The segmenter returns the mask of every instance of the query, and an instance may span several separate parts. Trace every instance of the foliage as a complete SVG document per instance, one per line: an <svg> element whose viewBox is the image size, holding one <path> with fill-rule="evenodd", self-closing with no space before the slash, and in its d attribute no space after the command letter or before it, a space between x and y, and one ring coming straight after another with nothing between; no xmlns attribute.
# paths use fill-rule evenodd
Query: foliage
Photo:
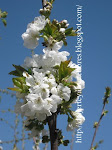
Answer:
<svg viewBox="0 0 112 150"><path fill-rule="evenodd" d="M7 24L7 22L5 18L7 17L8 13L6 11L2 11L0 8L0 18L2 22L4 25L5 27Z"/></svg>

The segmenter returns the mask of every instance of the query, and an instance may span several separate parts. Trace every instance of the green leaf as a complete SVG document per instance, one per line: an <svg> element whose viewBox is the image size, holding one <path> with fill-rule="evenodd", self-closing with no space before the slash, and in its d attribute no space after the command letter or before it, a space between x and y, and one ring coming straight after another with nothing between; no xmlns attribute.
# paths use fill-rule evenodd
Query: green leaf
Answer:
<svg viewBox="0 0 112 150"><path fill-rule="evenodd" d="M12 88L7 88L14 91L18 91L22 93L28 93L29 92L29 88L26 84L25 77L19 77L17 78L13 78L12 80L14 84L16 87Z"/></svg>
<svg viewBox="0 0 112 150"><path fill-rule="evenodd" d="M103 140L101 140L100 139L99 144L101 144L105 141Z"/></svg>
<svg viewBox="0 0 112 150"><path fill-rule="evenodd" d="M23 88L23 84L27 83L25 81L25 77L19 77L17 78L13 78L12 80L15 86L16 86L22 89Z"/></svg>
<svg viewBox="0 0 112 150"><path fill-rule="evenodd" d="M25 84L23 84L22 93L28 93L29 91L29 87Z"/></svg>
<svg viewBox="0 0 112 150"><path fill-rule="evenodd" d="M18 92L22 92L22 89L14 87L15 88L7 88L10 90Z"/></svg>
<svg viewBox="0 0 112 150"><path fill-rule="evenodd" d="M45 28L44 31L46 34L51 35L52 35L52 29L50 25L50 24L47 23Z"/></svg>
<svg viewBox="0 0 112 150"><path fill-rule="evenodd" d="M13 78L12 80L15 86L21 88L22 88L22 86L21 82L16 79L18 78Z"/></svg>
<svg viewBox="0 0 112 150"><path fill-rule="evenodd" d="M59 70L59 80L60 82L63 78L68 77L72 74L70 73L76 69L74 68L72 68L68 67L68 63L69 64L71 60L67 60L69 61L61 62Z"/></svg>
<svg viewBox="0 0 112 150"><path fill-rule="evenodd" d="M72 30L72 32L68 35L71 36L77 36L77 30Z"/></svg>
<svg viewBox="0 0 112 150"><path fill-rule="evenodd" d="M46 25L44 30L41 31L44 33L44 37L48 36L47 37L47 39L50 35L51 36L55 39L57 39L57 37L59 34L58 28L54 25L50 23L48 24L47 22L47 25Z"/></svg>
<svg viewBox="0 0 112 150"><path fill-rule="evenodd" d="M72 33L73 27L65 30L65 35L68 36Z"/></svg>
<svg viewBox="0 0 112 150"><path fill-rule="evenodd" d="M1 19L5 27L7 24L7 23L5 19Z"/></svg>
<svg viewBox="0 0 112 150"><path fill-rule="evenodd" d="M68 116L68 120L66 121L71 122L74 120L74 119Z"/></svg>
<svg viewBox="0 0 112 150"><path fill-rule="evenodd" d="M67 36L77 36L77 30L73 30L73 28L68 28L70 29L66 29L65 34Z"/></svg>
<svg viewBox="0 0 112 150"><path fill-rule="evenodd" d="M2 13L1 12L1 17L4 18L6 18L8 13L5 11Z"/></svg>
<svg viewBox="0 0 112 150"><path fill-rule="evenodd" d="M60 66L55 66L54 69L56 69L55 78L57 83L61 82L62 83L66 86L69 86L71 89L71 86L76 86L78 85L74 82L67 82L68 78L71 76L71 72L75 70L75 68L71 68L68 66L71 60L72 59L68 60L63 62L61 62Z"/></svg>
<svg viewBox="0 0 112 150"><path fill-rule="evenodd" d="M92 148L95 148L93 150L97 149L99 146L97 142L96 145Z"/></svg>
<svg viewBox="0 0 112 150"><path fill-rule="evenodd" d="M16 80L22 84L24 83L25 84L26 83L25 78L26 77L19 77L14 79L16 79Z"/></svg>
<svg viewBox="0 0 112 150"><path fill-rule="evenodd" d="M108 110L105 110L103 114L104 114L105 117L108 112Z"/></svg>
<svg viewBox="0 0 112 150"><path fill-rule="evenodd" d="M63 40L64 46L67 46L67 44L66 40Z"/></svg>
<svg viewBox="0 0 112 150"><path fill-rule="evenodd" d="M15 143L13 149L14 150L19 150L17 146L16 145Z"/></svg>
<svg viewBox="0 0 112 150"><path fill-rule="evenodd" d="M13 71L12 71L8 74L16 76L20 76L20 75L17 70Z"/></svg>
<svg viewBox="0 0 112 150"><path fill-rule="evenodd" d="M19 66L13 64L13 65L16 70L10 72L9 74L12 75L18 76L22 76L24 71L26 71L26 72L28 71L19 65Z"/></svg>
<svg viewBox="0 0 112 150"><path fill-rule="evenodd" d="M93 128L96 128L98 126L98 122L94 122Z"/></svg>
<svg viewBox="0 0 112 150"><path fill-rule="evenodd" d="M52 3L56 0L49 0L51 4L54 4Z"/></svg>
<svg viewBox="0 0 112 150"><path fill-rule="evenodd" d="M28 72L28 74L32 75L32 71L29 67Z"/></svg>
<svg viewBox="0 0 112 150"><path fill-rule="evenodd" d="M71 142L68 140L64 140L63 143L64 146L69 146L67 145Z"/></svg>
<svg viewBox="0 0 112 150"><path fill-rule="evenodd" d="M53 36L58 32L58 28L53 24L51 24L52 32L52 36Z"/></svg>
<svg viewBox="0 0 112 150"><path fill-rule="evenodd" d="M110 87L106 87L106 91L105 95L106 97L110 97L111 93L111 88Z"/></svg>
<svg viewBox="0 0 112 150"><path fill-rule="evenodd" d="M0 16L2 12L2 11L0 8Z"/></svg>
<svg viewBox="0 0 112 150"><path fill-rule="evenodd" d="M52 68L56 69L60 69L58 68L61 66L57 65Z"/></svg>
<svg viewBox="0 0 112 150"><path fill-rule="evenodd" d="M77 83L75 82L67 82L65 77L62 81L63 85L66 86L70 87L73 86L77 86Z"/></svg>
<svg viewBox="0 0 112 150"><path fill-rule="evenodd" d="M65 103L67 104L65 105L70 105L75 99L76 101L76 98L80 95L79 91L77 91L74 89L75 88L71 86L70 88L71 90L71 96L69 101Z"/></svg>
<svg viewBox="0 0 112 150"><path fill-rule="evenodd" d="M43 136L42 139L42 143L48 143L50 140L48 136L46 135L47 136Z"/></svg>
<svg viewBox="0 0 112 150"><path fill-rule="evenodd" d="M47 42L48 41L48 37L45 35L43 35L44 41Z"/></svg>

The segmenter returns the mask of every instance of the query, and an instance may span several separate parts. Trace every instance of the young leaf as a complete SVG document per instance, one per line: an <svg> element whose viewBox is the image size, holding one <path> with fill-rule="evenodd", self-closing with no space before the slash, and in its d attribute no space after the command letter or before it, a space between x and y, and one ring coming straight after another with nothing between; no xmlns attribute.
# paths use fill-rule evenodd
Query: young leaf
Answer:
<svg viewBox="0 0 112 150"><path fill-rule="evenodd" d="M5 11L1 13L1 17L4 18L6 18L8 13Z"/></svg>
<svg viewBox="0 0 112 150"><path fill-rule="evenodd" d="M0 19L1 17L2 10L0 8Z"/></svg>
<svg viewBox="0 0 112 150"><path fill-rule="evenodd" d="M10 72L9 74L12 75L18 76L22 76L24 71L26 71L26 72L28 71L19 65L19 66L13 64L13 65L16 70Z"/></svg>
<svg viewBox="0 0 112 150"><path fill-rule="evenodd" d="M56 69L60 69L58 68L61 66L57 65L52 68Z"/></svg>
<svg viewBox="0 0 112 150"><path fill-rule="evenodd" d="M105 110L103 114L104 114L105 117L108 112L108 110Z"/></svg>
<svg viewBox="0 0 112 150"><path fill-rule="evenodd" d="M65 30L65 35L68 36L72 33L73 27Z"/></svg>
<svg viewBox="0 0 112 150"><path fill-rule="evenodd" d="M13 78L12 80L15 86L21 88L22 90L22 85L20 81L17 80L17 78Z"/></svg>
<svg viewBox="0 0 112 150"><path fill-rule="evenodd" d="M5 27L7 24L7 23L5 19L1 19Z"/></svg>
<svg viewBox="0 0 112 150"><path fill-rule="evenodd" d="M67 60L69 61L61 62L59 70L59 80L60 82L63 78L68 77L72 74L70 73L76 69L68 67L68 65L70 62L70 60Z"/></svg>
<svg viewBox="0 0 112 150"><path fill-rule="evenodd" d="M68 120L66 121L71 122L74 120L74 119L69 116L68 115Z"/></svg>
<svg viewBox="0 0 112 150"><path fill-rule="evenodd" d="M9 88L12 90L18 91L19 88L19 92L23 93L27 93L29 88L25 83L26 83L25 78L26 77L17 77L19 78L14 78L12 79L14 84L16 87L17 88Z"/></svg>
<svg viewBox="0 0 112 150"><path fill-rule="evenodd" d="M67 44L66 40L63 40L64 46L67 46Z"/></svg>
<svg viewBox="0 0 112 150"><path fill-rule="evenodd" d="M52 29L50 25L50 24L47 23L44 30L43 29L44 35L52 35Z"/></svg>
<svg viewBox="0 0 112 150"><path fill-rule="evenodd" d="M10 90L18 92L22 92L22 89L14 87L15 88L7 88Z"/></svg>
<svg viewBox="0 0 112 150"><path fill-rule="evenodd" d="M71 36L77 36L77 30L72 30L72 32L68 35Z"/></svg>
<svg viewBox="0 0 112 150"><path fill-rule="evenodd" d="M69 146L67 145L71 142L68 140L64 140L63 143L64 146Z"/></svg>
<svg viewBox="0 0 112 150"><path fill-rule="evenodd" d="M52 24L51 25L52 31L52 35L53 35L58 31L56 26Z"/></svg>
<svg viewBox="0 0 112 150"><path fill-rule="evenodd" d="M96 128L98 124L98 122L94 122L93 128Z"/></svg>

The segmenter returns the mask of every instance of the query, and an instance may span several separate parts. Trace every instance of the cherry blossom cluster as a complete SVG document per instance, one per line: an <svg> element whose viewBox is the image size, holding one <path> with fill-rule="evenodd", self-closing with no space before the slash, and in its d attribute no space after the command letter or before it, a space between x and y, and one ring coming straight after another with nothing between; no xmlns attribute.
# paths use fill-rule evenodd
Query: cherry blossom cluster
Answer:
<svg viewBox="0 0 112 150"><path fill-rule="evenodd" d="M71 59L68 60L67 58L70 54L66 51L60 51L63 45L67 45L66 36L76 36L76 31L72 28L68 28L68 23L66 19L60 22L54 19L51 23L50 19L43 15L35 18L32 23L28 24L26 32L21 35L24 41L24 46L29 49L34 50L38 45L39 38L44 38L43 46L46 46L43 49L43 54L40 55L32 53L32 57L26 57L22 66L18 66L14 65L16 70L9 73L18 77L13 78L14 87L9 89L16 91L16 95L18 99L23 99L17 101L15 107L15 112L20 114L26 117L26 128L32 131L31 136L35 136L39 137L45 131L44 126L47 122L47 118L53 114L53 113L57 112L61 114L66 114L68 117L68 122L67 131L73 130L81 125L86 120L82 114L83 109L77 109L75 112L70 109L72 103L76 103L77 98L85 86L84 82L81 78L81 68L77 65L71 61ZM45 133L42 137L46 136Z"/></svg>

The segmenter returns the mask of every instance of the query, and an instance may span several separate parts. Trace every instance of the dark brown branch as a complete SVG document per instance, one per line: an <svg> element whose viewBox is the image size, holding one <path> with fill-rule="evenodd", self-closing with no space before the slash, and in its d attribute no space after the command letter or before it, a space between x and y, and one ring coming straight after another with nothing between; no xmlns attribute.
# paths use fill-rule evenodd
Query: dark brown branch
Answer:
<svg viewBox="0 0 112 150"><path fill-rule="evenodd" d="M107 103L104 103L103 105L102 112L96 127L95 130L92 141L91 145L90 150L92 150L94 141L96 136L97 131L101 121L104 115L105 104Z"/></svg>
<svg viewBox="0 0 112 150"><path fill-rule="evenodd" d="M53 113L52 116L48 117L48 122L50 133L50 138L51 146L51 150L58 150L58 129L56 129L57 117L57 112L55 113Z"/></svg>

